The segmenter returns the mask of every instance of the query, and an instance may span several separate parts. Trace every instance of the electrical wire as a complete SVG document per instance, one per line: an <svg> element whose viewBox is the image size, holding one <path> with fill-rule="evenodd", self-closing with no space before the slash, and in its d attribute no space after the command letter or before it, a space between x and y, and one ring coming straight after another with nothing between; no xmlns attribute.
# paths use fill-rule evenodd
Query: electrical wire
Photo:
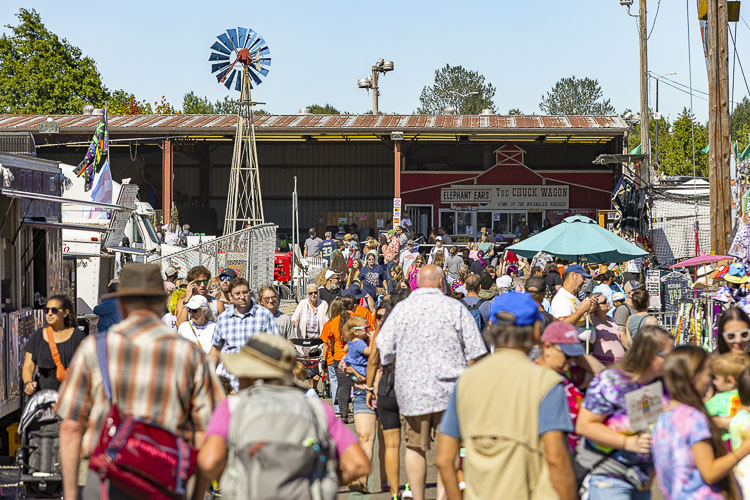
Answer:
<svg viewBox="0 0 750 500"><path fill-rule="evenodd" d="M739 64L742 75L748 94L750 94L750 87L748 84L741 61L741 57L738 57L737 60ZM736 44L734 36L731 31L732 30L728 30L734 46L736 51Z"/></svg>
<svg viewBox="0 0 750 500"><path fill-rule="evenodd" d="M686 0L686 14L688 65L689 69L690 105L691 118L693 114L693 100L692 77L692 65L690 35L690 0ZM694 194L695 204L694 208L695 214L695 223L696 231L697 233L698 221L697 187L695 186L696 172L695 140L694 125L694 120L691 119L691 142L692 158L693 174ZM696 248L696 256L698 254L699 248ZM699 245L696 242L696 247Z"/></svg>
<svg viewBox="0 0 750 500"><path fill-rule="evenodd" d="M647 37L647 42L650 38L652 33L653 33L659 13L660 9L661 0L658 0L656 13L653 21L651 29Z"/></svg>

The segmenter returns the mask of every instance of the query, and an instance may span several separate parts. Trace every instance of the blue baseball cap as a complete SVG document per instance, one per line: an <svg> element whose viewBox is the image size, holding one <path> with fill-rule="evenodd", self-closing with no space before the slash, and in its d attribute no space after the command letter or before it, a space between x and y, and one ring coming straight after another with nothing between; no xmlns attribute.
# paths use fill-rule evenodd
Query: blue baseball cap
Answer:
<svg viewBox="0 0 750 500"><path fill-rule="evenodd" d="M575 264L574 265L570 265L565 269L565 273L572 272L579 274L586 278L590 278L591 277L581 265Z"/></svg>
<svg viewBox="0 0 750 500"><path fill-rule="evenodd" d="M518 326L524 326L531 325L537 321L542 321L543 317L538 308L537 302L528 294L515 292L509 292L497 296L493 301L491 305L490 316L490 323L497 323L497 314L505 312L511 313L514 317L514 324Z"/></svg>

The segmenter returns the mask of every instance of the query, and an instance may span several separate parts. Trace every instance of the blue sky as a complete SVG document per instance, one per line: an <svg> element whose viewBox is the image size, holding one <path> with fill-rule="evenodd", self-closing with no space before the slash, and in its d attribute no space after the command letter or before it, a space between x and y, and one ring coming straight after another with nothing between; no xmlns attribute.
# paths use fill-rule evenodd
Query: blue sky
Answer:
<svg viewBox="0 0 750 500"><path fill-rule="evenodd" d="M95 59L105 84L111 89L122 88L152 103L163 95L179 108L183 94L191 90L215 100L228 93L209 72L209 47L221 31L238 25L253 28L266 39L274 62L267 80L254 91L253 100L267 102L263 107L273 113L295 113L304 105L329 103L346 112L364 112L371 108L371 96L356 87L357 79L368 76L370 66L380 57L394 61L396 70L381 78L381 112L410 113L417 109L420 90L434 80L434 70L448 63L479 71L497 88L495 103L499 113L512 108L539 113L540 98L561 76L596 77L618 111L639 108L639 61L636 22L616 0L450 1L382 0L378 2L339 1L206 2L192 1L133 0L125 2L3 0L0 4L0 25L15 24L19 7L36 8L47 27ZM670 78L689 84L686 11L689 7L693 84L696 90L707 91L707 77L694 0L663 0L649 43L649 68L656 73L678 73ZM689 102L689 95L660 84L660 112L674 118ZM750 55L750 28L741 20L737 25L739 57ZM734 85L736 102L748 94L738 65ZM707 101L694 97L694 111L700 120L707 119ZM649 0L649 30L654 22L658 0ZM750 79L750 59L745 58L746 74ZM652 79L650 102L654 105L654 83ZM733 64L730 56L730 86Z"/></svg>

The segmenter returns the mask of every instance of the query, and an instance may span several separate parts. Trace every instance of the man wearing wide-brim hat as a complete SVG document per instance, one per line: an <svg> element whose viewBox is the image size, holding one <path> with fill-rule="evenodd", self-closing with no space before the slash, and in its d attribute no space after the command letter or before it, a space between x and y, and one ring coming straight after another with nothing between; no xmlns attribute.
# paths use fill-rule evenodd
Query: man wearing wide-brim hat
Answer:
<svg viewBox="0 0 750 500"><path fill-rule="evenodd" d="M287 393L292 386L298 388L301 396L303 390L307 385L306 381L294 376L297 352L284 337L263 333L255 334L237 353L221 353L221 359L227 370L240 381L240 393L232 396L221 403L212 416L206 435L205 442L198 455L198 467L209 480L219 480L227 464L229 446L234 444L229 441L232 412L238 411L239 405L252 403L252 388L261 386ZM326 417L326 425L331 438L336 446L336 455L338 459L338 473L341 484L346 484L354 479L370 473L370 464L356 437L340 420L336 418L330 405L317 400L309 403L319 404Z"/></svg>
<svg viewBox="0 0 750 500"><path fill-rule="evenodd" d="M132 263L123 267L118 290L104 296L118 298L123 320L110 328L106 334L107 369L113 391L113 398L127 414L165 428L190 442L196 447L200 447L213 410L225 396L207 356L198 345L181 337L167 327L160 319L166 307L166 295L159 265ZM95 449L110 406L103 387L98 357L96 336L90 334L79 346L70 364L66 378L61 387L56 412L63 420L60 427L60 451L65 498L78 498L77 484L79 459L88 459ZM97 473L89 469L82 498L99 498L103 486L113 498L132 498L108 483L103 485ZM198 480L195 488L205 488L202 478Z"/></svg>

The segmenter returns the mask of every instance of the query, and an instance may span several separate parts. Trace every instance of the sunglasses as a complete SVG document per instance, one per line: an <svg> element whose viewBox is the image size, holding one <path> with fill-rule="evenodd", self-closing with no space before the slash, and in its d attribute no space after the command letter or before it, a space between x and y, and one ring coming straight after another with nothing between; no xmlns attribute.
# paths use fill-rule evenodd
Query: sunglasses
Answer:
<svg viewBox="0 0 750 500"><path fill-rule="evenodd" d="M385 316L385 314L377 314L376 317L377 320L383 320Z"/></svg>
<svg viewBox="0 0 750 500"><path fill-rule="evenodd" d="M356 326L352 327L352 330L360 330L369 331L370 329L370 325L367 325L363 326Z"/></svg>
<svg viewBox="0 0 750 500"><path fill-rule="evenodd" d="M277 300L277 296L275 295L273 296L265 297L261 300L264 302L269 303L274 301Z"/></svg>
<svg viewBox="0 0 750 500"><path fill-rule="evenodd" d="M62 308L52 307L46 307L44 308L45 314L51 313L55 315L56 315L62 311L63 310Z"/></svg>
<svg viewBox="0 0 750 500"><path fill-rule="evenodd" d="M223 275L219 277L220 281L231 281L232 278L229 276Z"/></svg>
<svg viewBox="0 0 750 500"><path fill-rule="evenodd" d="M750 329L745 329L740 331L732 332L723 332L724 339L728 343L746 342L746 341L750 340Z"/></svg>
<svg viewBox="0 0 750 500"><path fill-rule="evenodd" d="M207 279L203 280L195 280L195 284L198 285L206 285L211 281Z"/></svg>
<svg viewBox="0 0 750 500"><path fill-rule="evenodd" d="M317 295L320 293L316 291L314 292L308 292L307 294L308 296Z"/></svg>

